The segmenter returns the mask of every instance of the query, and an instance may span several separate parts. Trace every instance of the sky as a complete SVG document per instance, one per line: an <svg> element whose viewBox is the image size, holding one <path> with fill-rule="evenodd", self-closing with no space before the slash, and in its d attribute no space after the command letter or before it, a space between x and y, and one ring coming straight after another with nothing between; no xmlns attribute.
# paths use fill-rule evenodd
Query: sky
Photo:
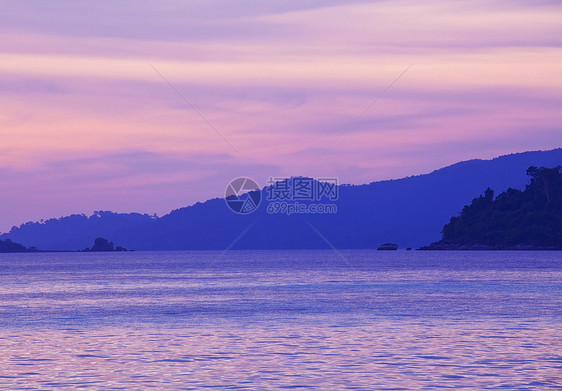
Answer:
<svg viewBox="0 0 562 391"><path fill-rule="evenodd" d="M229 180L244 175L264 186L269 177L295 176L336 177L340 183L358 184L425 173L459 161L562 146L562 1L341 1L286 0L282 1L208 0L176 1L16 1L0 0L0 232L25 222L99 210L164 214L171 210L223 195Z"/></svg>

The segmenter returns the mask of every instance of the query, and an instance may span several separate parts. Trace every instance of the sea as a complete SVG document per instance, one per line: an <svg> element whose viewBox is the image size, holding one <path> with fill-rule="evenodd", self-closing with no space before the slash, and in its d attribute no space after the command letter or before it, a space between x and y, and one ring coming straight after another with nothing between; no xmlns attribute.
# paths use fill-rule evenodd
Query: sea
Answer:
<svg viewBox="0 0 562 391"><path fill-rule="evenodd" d="M222 251L0 254L0 390L49 390L72 389L115 390L438 390L446 389L499 390L539 390L562 389L562 252L454 251L297 250L291 251Z"/></svg>

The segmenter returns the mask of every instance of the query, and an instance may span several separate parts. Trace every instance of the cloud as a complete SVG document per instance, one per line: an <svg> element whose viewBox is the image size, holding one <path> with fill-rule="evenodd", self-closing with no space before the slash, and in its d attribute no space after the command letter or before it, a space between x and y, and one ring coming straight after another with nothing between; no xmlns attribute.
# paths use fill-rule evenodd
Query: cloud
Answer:
<svg viewBox="0 0 562 391"><path fill-rule="evenodd" d="M557 1L479 1L331 1L235 2L222 0L172 1L167 2L125 1L107 4L57 0L14 2L0 15L0 124L0 169L2 173L4 215L16 224L18 212L24 219L97 209L164 211L221 193L225 182L235 176L306 175L340 176L340 182L359 183L429 171L458 160L538 148L560 147L562 80L559 69L562 58L562 5ZM309 165L413 62L411 69L338 141L313 168ZM149 60L247 160L243 160L147 64ZM24 199L30 208L17 207Z"/></svg>
<svg viewBox="0 0 562 391"><path fill-rule="evenodd" d="M70 213L89 213L95 210L111 210L121 212L137 211L164 214L171 210L211 198L223 196L226 185L243 171L264 186L267 176L278 174L278 169L273 166L254 166L244 169L244 161L234 161L227 155L212 155L205 153L198 156L131 150L118 153L100 153L90 152L87 156L57 159L51 156L38 167L0 168L0 183L4 191L0 193L0 213L2 217L0 229L6 231L12 226L25 221L58 216Z"/></svg>

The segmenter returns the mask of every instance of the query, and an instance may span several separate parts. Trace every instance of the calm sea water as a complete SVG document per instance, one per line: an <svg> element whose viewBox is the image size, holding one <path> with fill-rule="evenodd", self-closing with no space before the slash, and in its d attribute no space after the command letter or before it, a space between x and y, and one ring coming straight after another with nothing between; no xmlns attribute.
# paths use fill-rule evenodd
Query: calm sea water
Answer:
<svg viewBox="0 0 562 391"><path fill-rule="evenodd" d="M105 254L86 253L0 254L0 389L13 390L95 389L114 390L155 389L279 390L284 389L355 390L496 389L562 389L562 252L383 252L355 250L338 253L331 251L231 251L221 256L220 252L140 252Z"/></svg>

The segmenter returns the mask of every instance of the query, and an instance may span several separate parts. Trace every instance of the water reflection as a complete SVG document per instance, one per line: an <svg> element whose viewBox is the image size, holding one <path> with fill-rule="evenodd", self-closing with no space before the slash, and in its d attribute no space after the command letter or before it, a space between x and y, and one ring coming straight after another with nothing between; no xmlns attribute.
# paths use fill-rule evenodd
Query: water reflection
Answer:
<svg viewBox="0 0 562 391"><path fill-rule="evenodd" d="M52 254L0 255L0 386L1 390L75 388L110 389L203 389L272 390L287 389L350 390L463 388L482 389L562 389L562 264L557 253L488 253L456 254L415 253L381 254L351 250L345 254L355 268L346 267L332 252L232 252L218 265L206 268L215 255L207 252L114 255Z"/></svg>
<svg viewBox="0 0 562 391"><path fill-rule="evenodd" d="M339 325L324 318L325 324L305 327L296 324L256 325L224 324L220 327L192 327L180 329L138 328L106 328L99 330L33 332L4 334L0 342L2 348L0 385L8 389L39 389L65 387L116 389L154 388L187 389L215 388L220 389L281 389L285 388L340 389L428 389L441 387L468 388L542 389L562 387L562 340L559 329L549 324L515 321L493 322L413 322L405 320L366 322L360 325Z"/></svg>

